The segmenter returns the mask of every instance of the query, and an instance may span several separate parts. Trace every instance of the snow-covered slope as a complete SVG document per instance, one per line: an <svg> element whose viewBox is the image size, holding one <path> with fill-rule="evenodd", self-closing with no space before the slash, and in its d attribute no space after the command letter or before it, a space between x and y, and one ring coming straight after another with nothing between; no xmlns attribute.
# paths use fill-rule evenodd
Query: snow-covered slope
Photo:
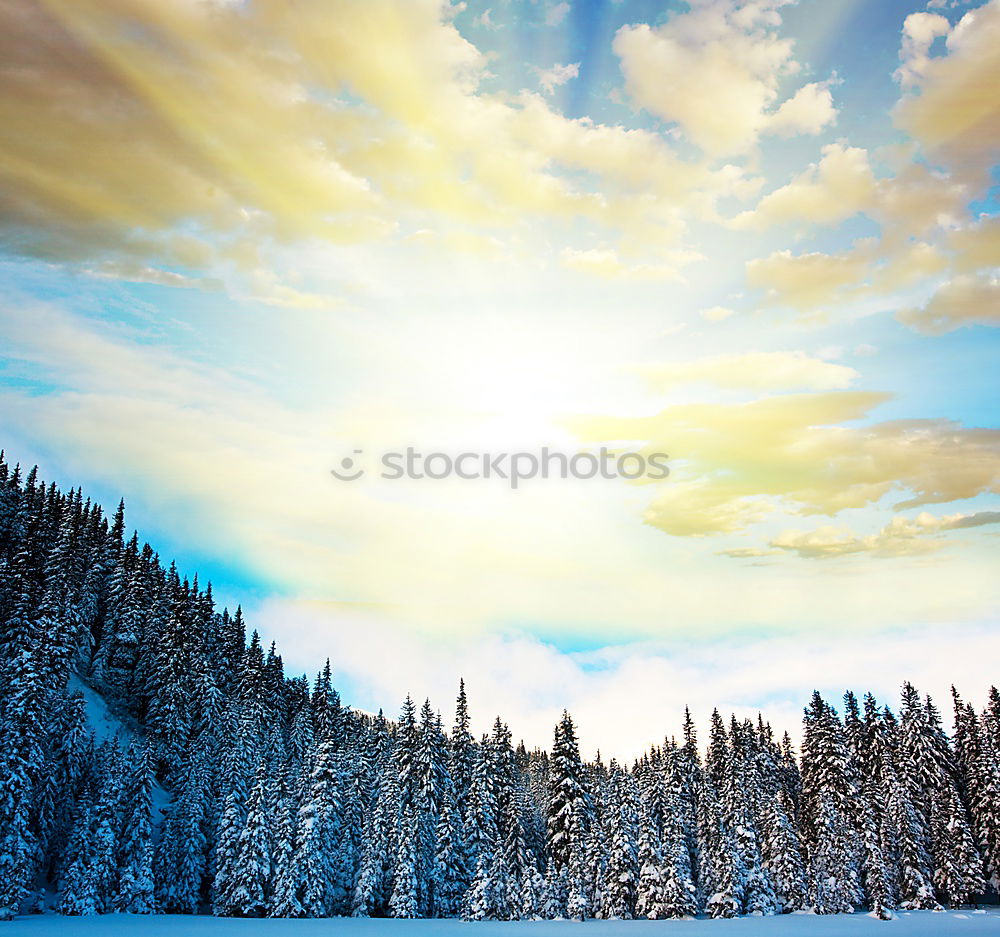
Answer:
<svg viewBox="0 0 1000 937"><path fill-rule="evenodd" d="M140 734L135 727L114 714L101 694L84 682L77 674L72 674L68 684L69 693L79 692L83 696L88 726L93 733L98 744L117 738L119 744L123 749L139 738ZM170 796L159 783L154 781L151 793L153 810L152 819L154 842L158 840L160 826L162 822L164 810L171 800Z"/></svg>
<svg viewBox="0 0 1000 937"><path fill-rule="evenodd" d="M459 920L321 919L304 920L272 919L256 920L168 915L154 916L112 915L78 918L50 915L23 917L1 927L3 935L30 937L578 937L721 937L882 937L989 937L1000 934L1000 909L984 911L930 912L901 912L895 920L886 923L864 914L819 916L794 914L775 917L749 917L725 920L645 921L589 921L584 924L564 921L466 923Z"/></svg>
<svg viewBox="0 0 1000 937"><path fill-rule="evenodd" d="M68 693L79 693L83 696L88 724L95 737L98 744L116 737L123 748L136 738L136 731L112 713L103 697L80 678L77 674L72 674L68 684Z"/></svg>

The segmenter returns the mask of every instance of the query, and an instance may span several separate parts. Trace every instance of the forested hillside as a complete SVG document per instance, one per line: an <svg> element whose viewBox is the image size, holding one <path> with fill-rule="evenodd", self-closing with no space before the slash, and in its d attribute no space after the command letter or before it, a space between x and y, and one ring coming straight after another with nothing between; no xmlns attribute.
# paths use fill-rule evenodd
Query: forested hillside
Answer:
<svg viewBox="0 0 1000 937"><path fill-rule="evenodd" d="M118 911L297 917L340 915L485 919L728 916L812 909L819 913L957 905L994 896L1000 875L1000 694L993 688L981 714L954 693L954 731L947 735L935 703L905 684L897 715L871 697L845 696L841 715L816 693L805 710L801 754L764 722L713 715L707 750L700 748L689 713L671 736L632 765L581 761L573 719L564 713L549 751L527 751L498 716L489 735L472 737L464 685L448 727L429 701L405 700L397 720L355 712L339 700L328 661L314 678L285 675L279 652L247 632L241 613L215 610L210 587L187 577L126 529L122 505L110 518L78 490L64 491L0 462L0 915L54 906L68 915ZM128 750L93 736L76 678L99 692L118 718L135 729ZM154 791L166 791L164 811L154 809Z"/></svg>

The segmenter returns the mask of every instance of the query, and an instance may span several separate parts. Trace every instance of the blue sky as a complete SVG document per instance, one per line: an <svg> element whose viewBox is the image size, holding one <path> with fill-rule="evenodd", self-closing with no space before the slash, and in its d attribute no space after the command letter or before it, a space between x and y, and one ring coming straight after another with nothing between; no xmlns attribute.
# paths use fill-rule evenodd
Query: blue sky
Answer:
<svg viewBox="0 0 1000 937"><path fill-rule="evenodd" d="M1000 433L996 428L1000 243L996 169L1000 156L1000 4L706 0L687 3L348 1L333 18L323 3L190 4L55 2L44 7L14 3L0 41L7 134L0 150L0 434L9 455L112 506L122 494L141 534L279 641L293 667L311 669L329 653L348 699L391 709L408 690L446 704L460 672L479 690L484 721L498 709L539 742L564 704L576 708L595 745L642 746L683 703L769 709L789 723L816 680L892 693L902 679L980 692L995 645ZM672 476L660 483L535 481L516 492L488 482L335 482L328 470L353 450L575 450L610 444L671 453ZM640 714L626 739L605 713L613 704ZM954 634L977 653L955 656Z"/></svg>

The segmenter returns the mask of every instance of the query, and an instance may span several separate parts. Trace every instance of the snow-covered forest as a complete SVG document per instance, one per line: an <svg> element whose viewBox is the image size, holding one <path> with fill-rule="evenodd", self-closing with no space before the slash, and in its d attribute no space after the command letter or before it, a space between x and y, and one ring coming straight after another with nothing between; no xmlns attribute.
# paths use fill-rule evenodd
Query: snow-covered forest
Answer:
<svg viewBox="0 0 1000 937"><path fill-rule="evenodd" d="M277 647L264 648L239 611L215 610L210 586L186 577L126 529L122 506L110 517L77 490L65 493L0 460L0 916L52 907L72 915L125 911L256 917L463 917L471 920L724 917L809 910L824 914L866 909L883 918L894 909L927 909L993 899L1000 879L1000 693L991 688L986 709L979 713L955 691L951 732L933 701L906 684L897 710L848 692L838 710L816 693L805 708L801 752L764 721L712 715L710 736L702 749L689 712L676 722L678 730L631 765L581 760L573 718L564 712L549 751L527 751L498 716L489 735L472 737L464 685L447 720L427 701L405 700L396 719L356 712L338 698L328 661L314 678L285 675ZM84 693L102 700L128 733L95 735Z"/></svg>

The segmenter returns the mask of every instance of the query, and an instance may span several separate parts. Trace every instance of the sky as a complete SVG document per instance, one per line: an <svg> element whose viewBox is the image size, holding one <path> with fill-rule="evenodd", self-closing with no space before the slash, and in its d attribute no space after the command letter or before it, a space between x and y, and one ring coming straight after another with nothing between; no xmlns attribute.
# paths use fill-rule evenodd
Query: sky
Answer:
<svg viewBox="0 0 1000 937"><path fill-rule="evenodd" d="M528 744L546 744L563 706L575 715L584 749L630 758L677 729L686 704L704 725L712 708L766 716L794 734L810 691L870 690L891 703L905 678L946 701L951 682L976 702L995 679L1000 546L1000 212L1000 3L725 0L678 2L359 0L11 0L0 9L0 437L9 456L112 507L122 495L141 535L279 645L289 672L315 671L328 655L345 701L392 714L408 691L449 713L462 675L479 730L499 712ZM668 478L531 478L514 490L500 478L382 479L379 457L410 447L425 453L667 453ZM345 464L365 472L354 482L330 474Z"/></svg>

